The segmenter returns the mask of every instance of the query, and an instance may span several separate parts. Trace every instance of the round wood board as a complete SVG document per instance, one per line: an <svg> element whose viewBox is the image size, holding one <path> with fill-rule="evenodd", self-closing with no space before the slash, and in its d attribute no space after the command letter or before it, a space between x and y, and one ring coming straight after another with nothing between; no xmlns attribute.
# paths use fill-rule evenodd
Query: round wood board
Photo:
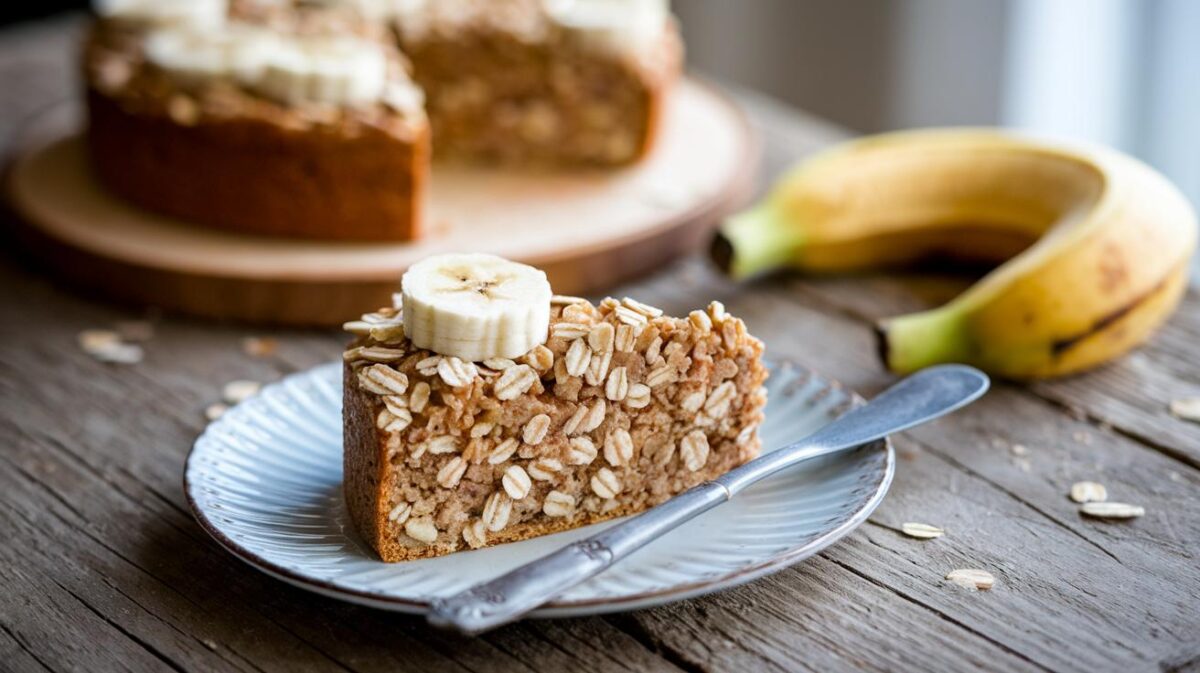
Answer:
<svg viewBox="0 0 1200 673"><path fill-rule="evenodd" d="M557 293L586 294L650 270L702 242L719 219L748 196L759 149L744 115L730 100L706 85L684 80L668 106L659 143L647 159L635 167L613 171L538 172L435 165L431 182L429 233L422 241L407 243L329 243L242 235L207 229L137 209L100 189L91 176L77 122L65 123L62 109L43 114L25 133L24 151L9 165L7 189L20 236L50 269L81 287L112 298L207 317L276 324L331 325L390 302L406 266L428 255L448 251L489 252L544 268Z"/></svg>

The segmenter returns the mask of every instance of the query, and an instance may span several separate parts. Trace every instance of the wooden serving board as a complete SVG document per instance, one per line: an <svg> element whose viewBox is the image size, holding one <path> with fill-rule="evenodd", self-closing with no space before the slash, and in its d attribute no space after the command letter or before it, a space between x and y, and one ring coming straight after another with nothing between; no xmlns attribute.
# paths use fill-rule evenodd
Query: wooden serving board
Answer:
<svg viewBox="0 0 1200 673"><path fill-rule="evenodd" d="M120 300L201 316L262 323L328 326L388 303L406 266L428 255L446 251L490 252L544 268L558 293L587 294L647 271L704 241L712 226L748 195L757 161L758 146L742 112L718 91L693 81L684 81L668 107L660 142L652 154L638 166L615 171L531 172L437 165L432 175L429 235L417 243L330 243L242 235L212 230L140 210L101 190L88 169L77 116L54 111L38 118L25 135L22 152L9 167L7 189L20 236L51 271L86 289Z"/></svg>

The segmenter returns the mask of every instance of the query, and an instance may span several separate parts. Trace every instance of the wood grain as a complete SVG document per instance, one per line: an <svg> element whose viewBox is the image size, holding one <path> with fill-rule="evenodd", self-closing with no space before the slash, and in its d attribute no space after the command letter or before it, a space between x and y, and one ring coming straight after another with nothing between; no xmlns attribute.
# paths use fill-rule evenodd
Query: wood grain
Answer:
<svg viewBox="0 0 1200 673"><path fill-rule="evenodd" d="M222 384L237 377L266 381L337 357L344 339L330 330L261 330L153 316L156 332L138 366L95 363L74 345L77 331L144 315L70 295L11 252L0 258L0 532L0 669L19 671L564 671L852 671L932 670L1192 671L1200 669L1200 472L1197 468L1200 426L1169 417L1165 406L1175 397L1200 395L1200 297L1189 293L1180 312L1145 350L1086 376L1022 387L1001 384L973 407L896 439L900 465L892 491L868 524L818 557L740 588L662 608L606 617L521 623L473 640L436 632L419 620L319 598L259 574L220 550L190 519L179 487L183 460ZM931 276L812 279L781 277L735 287L693 257L611 292L633 295L676 313L720 299L765 340L773 356L795 359L870 395L892 381L875 363L872 320L945 300L964 282ZM71 21L0 36L0 85L17 94L0 97L0 133L18 116L68 89ZM752 94L738 93L765 137L767 175L842 134ZM1114 499L1144 505L1147 516L1127 523L1084 520L1066 494L1072 481L1100 480ZM991 592L967 592L941 579L955 567L984 567L998 578ZM266 358L245 355L240 339L252 334L279 338L279 352ZM906 520L944 526L944 538L911 540L896 530Z"/></svg>

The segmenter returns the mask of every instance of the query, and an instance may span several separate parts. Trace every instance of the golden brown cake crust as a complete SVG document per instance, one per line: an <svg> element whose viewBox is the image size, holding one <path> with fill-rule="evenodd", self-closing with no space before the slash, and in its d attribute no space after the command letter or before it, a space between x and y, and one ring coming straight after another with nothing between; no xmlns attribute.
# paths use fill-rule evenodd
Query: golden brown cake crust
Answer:
<svg viewBox="0 0 1200 673"><path fill-rule="evenodd" d="M345 352L345 494L352 519L363 538L387 561L409 560L538 536L644 510L753 458L760 448L756 432L765 402L762 344L746 333L744 324L715 305L681 319L652 316L652 307L606 299L599 307L581 301L553 308L550 340L516 361L456 362L410 346L395 311L385 310L354 329L365 334ZM503 479L518 471L515 492ZM471 376L469 382L452 374L464 367Z"/></svg>

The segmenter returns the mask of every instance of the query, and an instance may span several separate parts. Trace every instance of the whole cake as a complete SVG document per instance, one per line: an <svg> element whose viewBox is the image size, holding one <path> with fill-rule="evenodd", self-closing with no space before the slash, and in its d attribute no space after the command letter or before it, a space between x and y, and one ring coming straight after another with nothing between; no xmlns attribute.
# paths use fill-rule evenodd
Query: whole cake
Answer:
<svg viewBox="0 0 1200 673"><path fill-rule="evenodd" d="M345 325L358 337L344 353L344 491L355 528L386 562L417 559L542 535L644 510L755 457L761 447L756 433L765 403L763 345L716 302L683 318L667 317L658 309L631 299L606 299L597 305L575 297L552 296L545 275L533 268L485 255L443 255L422 261L407 271L397 303Z"/></svg>
<svg viewBox="0 0 1200 673"><path fill-rule="evenodd" d="M668 91L678 75L683 50L665 0L100 0L83 56L89 119L87 141L91 163L101 183L133 204L199 224L247 233L334 240L411 240L420 236L432 152L461 160L511 165L618 166L635 162L649 152Z"/></svg>

